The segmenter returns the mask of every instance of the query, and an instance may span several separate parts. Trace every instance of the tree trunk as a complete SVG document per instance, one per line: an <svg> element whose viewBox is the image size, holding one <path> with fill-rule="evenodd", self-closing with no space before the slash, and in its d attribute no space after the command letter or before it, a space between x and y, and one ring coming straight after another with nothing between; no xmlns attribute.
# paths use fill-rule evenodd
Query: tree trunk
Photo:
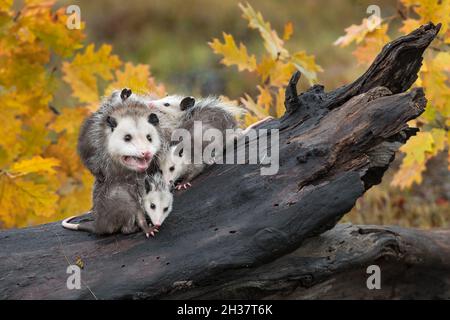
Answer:
<svg viewBox="0 0 450 320"><path fill-rule="evenodd" d="M261 165L213 165L194 181L191 189L176 194L173 212L155 239L147 239L141 234L98 237L85 233L65 230L57 223L30 228L1 232L0 298L65 299L172 298L288 297L292 298L367 297L449 297L448 260L449 247L448 232L426 232L389 228L339 226L321 236L316 236L334 227L339 219L352 208L356 200L371 186L380 182L396 151L417 130L408 127L407 122L419 116L424 110L426 102L422 89L417 88L405 93L415 80L422 61L422 53L438 33L440 26L429 24L386 45L366 73L353 83L327 93L318 84L298 96L296 90L299 73L293 76L286 90L286 114L281 118L263 124L259 129L279 129L279 172L275 175L260 175ZM367 290L365 280L368 276L364 268L371 264L379 264L382 272L382 290ZM85 266L81 272L82 286L80 290L68 290L66 268L77 261ZM425 278L434 280L422 287Z"/></svg>

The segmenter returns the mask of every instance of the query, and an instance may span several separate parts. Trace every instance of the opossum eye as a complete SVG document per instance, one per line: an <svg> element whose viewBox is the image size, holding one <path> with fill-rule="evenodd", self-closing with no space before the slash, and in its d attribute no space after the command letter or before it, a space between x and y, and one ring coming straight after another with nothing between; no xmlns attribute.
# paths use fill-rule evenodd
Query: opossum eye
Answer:
<svg viewBox="0 0 450 320"><path fill-rule="evenodd" d="M170 103L164 103L164 106L168 107L169 105L170 107Z"/></svg>
<svg viewBox="0 0 450 320"><path fill-rule="evenodd" d="M155 209L156 208L155 204L151 203L150 207L151 209Z"/></svg>
<svg viewBox="0 0 450 320"><path fill-rule="evenodd" d="M128 142L132 140L132 136L130 134L126 134L124 137L124 141Z"/></svg>
<svg viewBox="0 0 450 320"><path fill-rule="evenodd" d="M183 155L183 150L182 148L179 152L179 157L182 157Z"/></svg>
<svg viewBox="0 0 450 320"><path fill-rule="evenodd" d="M168 207L166 207L165 209L164 207L164 212L167 212L168 211Z"/></svg>
<svg viewBox="0 0 450 320"><path fill-rule="evenodd" d="M172 166L168 169L172 172L173 172L175 168L173 167L175 166Z"/></svg>
<svg viewBox="0 0 450 320"><path fill-rule="evenodd" d="M146 136L148 141L151 142L152 142L152 139L150 135L148 135Z"/></svg>

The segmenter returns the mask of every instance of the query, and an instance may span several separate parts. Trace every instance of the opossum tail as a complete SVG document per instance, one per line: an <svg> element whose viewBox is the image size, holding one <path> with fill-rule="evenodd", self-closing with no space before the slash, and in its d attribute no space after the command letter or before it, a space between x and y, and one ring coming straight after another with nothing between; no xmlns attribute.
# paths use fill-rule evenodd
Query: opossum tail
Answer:
<svg viewBox="0 0 450 320"><path fill-rule="evenodd" d="M95 233L95 231L93 221L84 222L80 223L70 223L70 221L79 216L72 216L68 218L67 218L62 221L62 226L67 229L77 231L84 231L88 232Z"/></svg>

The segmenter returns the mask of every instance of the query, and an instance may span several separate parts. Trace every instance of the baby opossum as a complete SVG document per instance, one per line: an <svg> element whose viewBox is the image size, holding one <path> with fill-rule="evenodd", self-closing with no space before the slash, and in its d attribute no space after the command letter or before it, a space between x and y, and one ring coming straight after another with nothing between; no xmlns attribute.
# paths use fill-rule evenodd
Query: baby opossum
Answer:
<svg viewBox="0 0 450 320"><path fill-rule="evenodd" d="M73 217L63 220L63 226L68 229L88 231L98 234L109 234L117 232L128 233L135 232L139 227L148 235L153 233L153 229L149 227L146 221L144 210L141 204L141 196L145 190L144 179L153 157L161 147L162 143L159 131L159 120L157 115L151 112L147 105L139 101L128 98L131 92L122 94L121 101L108 104L103 104L101 108L87 119L83 126L80 134L79 145L80 155L86 165L96 177L93 195L93 213L96 219L92 222L77 224L68 223ZM110 98L111 102L115 97Z"/></svg>
<svg viewBox="0 0 450 320"><path fill-rule="evenodd" d="M183 114L178 128L187 130L191 135L191 150L193 150L194 141L202 141L202 152L206 145L213 144L212 148L223 148L230 144L237 136L228 137L223 141L203 142L203 135L206 130L211 129L215 129L220 131L225 138L225 131L228 129L237 129L237 122L234 116L243 112L243 110L223 101L219 98L213 97L208 97L196 101L192 98L185 100L182 107L185 111ZM190 181L200 173L202 172L206 165L212 163L214 159L203 159L203 163L199 164L195 164L192 160L193 153L192 151L189 159L187 155L188 153L184 151L185 144L181 142L177 145L168 146L161 152L160 161L160 168L167 183L171 184L177 182L180 178L186 183L177 185L177 189L184 188L190 185ZM194 122L198 122L202 123L202 132L194 131Z"/></svg>
<svg viewBox="0 0 450 320"><path fill-rule="evenodd" d="M160 127L162 136L165 141L170 141L171 136L174 129L179 128L182 123L186 110L194 105L195 99L191 97L186 97L178 95L170 95L163 98L155 100L150 99L143 97L150 108L150 110L158 116L160 120Z"/></svg>
<svg viewBox="0 0 450 320"><path fill-rule="evenodd" d="M164 221L172 211L173 197L171 191L171 187L167 184L163 178L161 173L157 172L152 175L148 176L145 180L145 195L142 196L143 204L144 208L154 227L156 228L155 231L157 231L160 227Z"/></svg>

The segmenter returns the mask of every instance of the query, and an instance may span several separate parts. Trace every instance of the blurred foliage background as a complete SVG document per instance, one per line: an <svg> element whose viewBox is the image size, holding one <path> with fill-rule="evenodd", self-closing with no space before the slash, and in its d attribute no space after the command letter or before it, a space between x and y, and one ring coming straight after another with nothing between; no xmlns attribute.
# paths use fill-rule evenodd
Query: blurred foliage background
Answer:
<svg viewBox="0 0 450 320"><path fill-rule="evenodd" d="M0 144L0 228L21 227L41 223L80 213L90 208L90 194L92 179L74 158L77 129L82 119L99 101L92 96L105 94L115 86L119 87L131 84L143 90L194 95L217 94L238 101L251 108L249 97L268 113L278 115L277 111L270 112L268 100L261 98L263 92L273 95L274 104L279 87L262 80L258 72L239 71L236 66L226 67L220 62L223 56L209 44L215 39L223 43L223 32L233 37L238 46L242 41L250 55L256 55L259 61L267 53L258 31L248 27L248 21L242 17L239 1L197 0L129 0L125 2L119 0L97 1L88 0L68 1L14 1L9 15L0 14L0 37L7 38L1 28L9 18L23 27L16 30L32 30L18 13L24 6L43 5L52 13L65 6L75 4L80 6L84 29L78 32L59 30L54 33L56 38L67 39L68 51L61 55L58 51L64 44L44 46L49 58L42 61L46 68L42 74L57 76L57 84L48 84L51 96L39 102L42 106L41 110L51 113L46 106L58 111L44 119L40 113L35 115L37 122L44 121L51 137L42 129L35 134L44 137L36 143L43 143L42 148L9 157L3 156ZM412 7L418 5L431 11L429 18L444 22L446 9L433 7L442 1L388 0L376 1L381 10L381 15L389 25L389 37L376 30L369 30L359 39L351 38L355 30L346 30L351 24L364 25L364 19L368 17L366 10L374 1L352 0L316 0L294 1L249 0L249 4L284 38L287 24L292 22L293 32L283 44L289 52L305 51L316 58L309 66L321 68L316 81L330 90L352 81L365 71L371 59L370 54L353 55L355 48L378 50L385 42L406 32L401 30L409 16L420 21L421 16ZM450 176L447 157L448 145L443 143L442 147L428 150L434 157L422 165L426 168L422 183L408 183L401 188L392 185L393 178L400 168L403 155L399 155L380 185L370 189L344 219L355 223L376 224L394 224L424 228L448 227L450 219ZM17 205L23 197L14 192L19 184L12 185L13 179L24 179L22 185L29 180L41 188L39 195L47 204L37 206L32 198L25 204ZM0 49L0 94L19 94L15 80L9 79L1 82L1 70L10 68L11 54L33 54ZM95 87L89 76L89 68L84 75L76 67L87 61L98 68L93 68ZM310 84L303 76L298 90L306 90ZM437 50L449 53L445 38ZM36 32L38 40L25 39L38 47L40 34ZM22 39L9 39L10 43L20 46ZM31 169L27 166L31 158L38 166ZM11 116L25 118L29 110ZM59 24L53 15L47 23ZM88 44L96 44L91 53L87 48ZM20 129L32 125L24 120ZM69 131L65 126L64 121L70 121ZM444 85L448 85L448 78L443 78ZM346 38L335 43L343 34ZM47 180L45 173L54 176ZM92 88L86 88L86 83L92 84ZM444 127L448 136L448 123ZM13 162L24 165L14 167ZM30 89L24 86L23 92ZM18 214L18 208L24 213Z"/></svg>

